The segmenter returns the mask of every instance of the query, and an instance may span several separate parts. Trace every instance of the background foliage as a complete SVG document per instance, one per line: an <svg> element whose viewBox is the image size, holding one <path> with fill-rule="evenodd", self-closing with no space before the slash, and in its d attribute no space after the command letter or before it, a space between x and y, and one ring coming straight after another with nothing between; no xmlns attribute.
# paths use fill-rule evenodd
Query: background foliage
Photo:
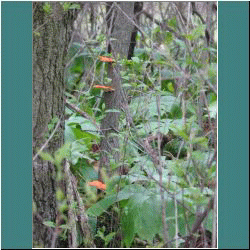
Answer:
<svg viewBox="0 0 250 250"><path fill-rule="evenodd" d="M166 234L170 247L196 246L215 247L216 237L216 208L213 201L216 193L217 117L217 35L216 5L212 3L179 3L157 2L155 3L145 3L137 24L140 28L136 35L136 45L131 59L117 58L115 64L120 65L123 89L129 101L129 113L135 126L127 126L127 110L106 110L102 97L103 91L93 88L94 84L108 85L111 81L107 74L107 64L98 59L100 55L113 56L107 52L107 42L104 3L88 3L79 15L75 25L75 32L69 47L65 78L67 89L65 95L67 102L65 113L67 118L65 125L65 142L67 146L57 154L57 158L52 159L47 155L43 155L59 166L62 159L61 152L65 157L66 151L71 165L71 169L78 181L78 189L85 204L96 246L101 247L164 247L166 243L163 239ZM120 112L119 135L121 158L118 164L111 160L111 166L114 174L109 179L103 168L101 173L107 187L105 192L96 192L95 187L88 186L88 182L98 179L98 166L100 157L99 144L103 133L99 130L101 121L107 112ZM161 170L157 169L141 142L147 142L149 146L160 158ZM64 7L67 9L79 7L75 4ZM44 10L49 13L49 4L45 3ZM164 228L162 218L167 223L167 233ZM205 217L199 225L199 219L205 212ZM57 196L60 201L64 200L58 191ZM53 127L57 120L53 120L49 126ZM85 239L79 239L79 244L83 244ZM85 113L77 112L78 108ZM69 228L65 226L65 233ZM198 222L198 228L194 229Z"/></svg>

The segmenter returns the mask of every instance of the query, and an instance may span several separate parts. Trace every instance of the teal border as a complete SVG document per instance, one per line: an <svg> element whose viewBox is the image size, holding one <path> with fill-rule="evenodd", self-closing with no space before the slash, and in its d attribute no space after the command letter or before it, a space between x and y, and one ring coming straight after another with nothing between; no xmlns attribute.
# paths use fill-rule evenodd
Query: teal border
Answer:
<svg viewBox="0 0 250 250"><path fill-rule="evenodd" d="M219 13L218 23L219 31L219 44L218 51L219 55L218 78L219 80L218 85L219 89L218 96L219 100L218 105L219 106L218 129L219 154L218 161L219 182L218 211L218 245L220 249L249 249L249 186L249 127L249 2L221 2L220 0L218 9Z"/></svg>
<svg viewBox="0 0 250 250"><path fill-rule="evenodd" d="M2 150L1 155L1 166L2 170L1 175L1 179L2 185L1 189L2 203L1 214L2 222L1 229L2 249L19 249L32 248L32 134L32 36L32 2L1 2L2 29L1 32L2 39L1 58L2 70L1 83L2 112L1 119L2 123L1 134L2 138L1 145Z"/></svg>

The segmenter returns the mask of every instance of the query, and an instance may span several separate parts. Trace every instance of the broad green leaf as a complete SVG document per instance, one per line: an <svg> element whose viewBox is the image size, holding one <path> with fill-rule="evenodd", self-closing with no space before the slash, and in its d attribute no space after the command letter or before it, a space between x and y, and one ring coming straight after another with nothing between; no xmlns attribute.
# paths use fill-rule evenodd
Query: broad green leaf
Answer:
<svg viewBox="0 0 250 250"><path fill-rule="evenodd" d="M80 170L81 174L84 179L84 180L88 181L97 180L98 178L98 174L92 166L85 165L83 166L82 166Z"/></svg>
<svg viewBox="0 0 250 250"><path fill-rule="evenodd" d="M106 196L106 197L92 206L87 210L87 214L90 216L100 216L103 212L107 211L108 208L117 201L117 196L116 194L114 195Z"/></svg>
<svg viewBox="0 0 250 250"><path fill-rule="evenodd" d="M81 130L86 131L93 134L98 134L96 130L97 130L95 126L92 122L85 118L78 116L74 117L70 117L68 121L66 123L67 126L71 126L74 125L79 124L81 128Z"/></svg>
<svg viewBox="0 0 250 250"><path fill-rule="evenodd" d="M136 233L141 237L139 238L146 240L150 243L152 244L154 236L162 230L161 211L161 204L154 195L150 197L141 204L137 206L139 216L136 218L135 223L136 228L135 229Z"/></svg>
<svg viewBox="0 0 250 250"><path fill-rule="evenodd" d="M147 191L143 194L138 194L132 197L129 201L126 208L124 210L124 218L122 221L122 225L125 243L128 247L131 243L136 232L141 239L146 240L152 243L153 237L158 233L160 233L162 226L161 222L160 203L156 196Z"/></svg>
<svg viewBox="0 0 250 250"><path fill-rule="evenodd" d="M157 104L155 96L145 95L146 96L141 96L133 99L130 104L130 107L133 114L134 115L139 112L140 116L144 116L148 118L148 119L152 119L152 117L158 117ZM173 104L177 104L181 101L168 92L165 92L160 98L160 114L161 116L171 111L171 108Z"/></svg>
<svg viewBox="0 0 250 250"><path fill-rule="evenodd" d="M134 224L134 214L131 212L129 207L128 206L123 210L125 210L123 214L121 224L122 222L122 228L123 232L124 242L126 247L130 247L131 244L134 238L135 231Z"/></svg>
<svg viewBox="0 0 250 250"><path fill-rule="evenodd" d="M161 122L160 123L160 130L159 130L159 126L158 122L152 122L154 121L147 123L143 125L140 125L140 126L137 132L138 132L139 135L144 136L149 134L153 134L154 135L158 133L160 131L163 134L167 134L169 131L169 127L167 123Z"/></svg>

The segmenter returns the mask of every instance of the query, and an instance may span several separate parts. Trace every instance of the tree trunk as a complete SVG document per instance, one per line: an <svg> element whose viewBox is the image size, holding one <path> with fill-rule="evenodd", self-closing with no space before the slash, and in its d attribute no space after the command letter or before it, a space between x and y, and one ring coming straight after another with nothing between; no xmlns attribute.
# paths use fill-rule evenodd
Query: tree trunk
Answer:
<svg viewBox="0 0 250 250"><path fill-rule="evenodd" d="M35 209L33 212L33 245L47 248L51 246L53 235L53 229L43 224L44 221L51 221L55 222L57 217L55 192L56 188L55 173L55 168L53 164L38 157L34 157L39 149L44 145L52 131L48 131L48 125L52 119L57 117L60 123L53 137L46 145L43 151L47 151L52 154L63 145L64 138L64 62L70 38L76 11L64 11L62 5L58 2L50 2L50 10L44 11L44 2L34 2L33 5L33 96L33 115L32 119L33 139L33 202ZM60 243L55 246L60 247Z"/></svg>
<svg viewBox="0 0 250 250"><path fill-rule="evenodd" d="M106 29L111 30L110 38L112 38L109 45L109 49L112 54L115 58L127 58L130 44L131 40L131 35L133 31L134 26L133 22L134 8L134 2L121 2L117 3L113 3L115 5L110 15L109 16L110 20L107 20L107 23L112 26ZM101 150L100 169L105 166L109 177L110 175L111 177L110 160L112 157L116 163L119 161L119 137L114 134L119 132L119 113L109 112L106 116L102 121L101 127L104 137L101 142ZM121 106L121 101L125 101L122 92L121 85L120 70L118 65L113 66L112 64L109 64L108 69L108 77L112 79L111 86L116 90L113 92L108 92L104 93L104 98L105 106L106 110L114 109L119 110ZM100 180L101 178L99 174Z"/></svg>

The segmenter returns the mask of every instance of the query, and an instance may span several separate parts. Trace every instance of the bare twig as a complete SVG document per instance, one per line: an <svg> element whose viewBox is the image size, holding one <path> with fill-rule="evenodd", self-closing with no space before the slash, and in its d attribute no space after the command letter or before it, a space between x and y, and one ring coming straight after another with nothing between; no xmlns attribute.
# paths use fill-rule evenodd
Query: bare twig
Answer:
<svg viewBox="0 0 250 250"><path fill-rule="evenodd" d="M61 118L60 118L56 125L55 129L53 131L50 136L42 146L35 156L33 157L33 161L36 160L36 159L39 155L44 149L48 144L49 142L53 137L59 126L61 122Z"/></svg>
<svg viewBox="0 0 250 250"><path fill-rule="evenodd" d="M80 49L79 50L67 63L65 67L66 68L68 68L70 64L74 61L77 56L79 56L82 51L87 45L85 41L82 41L86 44L82 45L82 48ZM95 37L99 30L100 29L98 28L103 29L103 27L99 27L100 25L96 27L96 32L90 37L90 41L91 40ZM106 15L107 16L108 16L113 7L113 4Z"/></svg>
<svg viewBox="0 0 250 250"><path fill-rule="evenodd" d="M142 13L143 14L152 21L156 23L155 24L159 25L161 28L165 28L168 31L172 33L180 40L185 40L185 38L184 37L180 35L176 32L164 22L162 23L156 19L149 13L145 10L143 10Z"/></svg>
<svg viewBox="0 0 250 250"><path fill-rule="evenodd" d="M203 24L207 23L205 21L201 15L197 10L196 7L195 2L191 2L192 8L192 10L193 14L197 15L200 19Z"/></svg>
<svg viewBox="0 0 250 250"><path fill-rule="evenodd" d="M49 19L46 21L41 25L34 30L33 29L33 33L38 32L39 29L46 25L49 21Z"/></svg>
<svg viewBox="0 0 250 250"><path fill-rule="evenodd" d="M214 200L212 197L209 201L208 205L204 212L199 216L197 216L196 221L194 223L192 227L192 229L191 233L194 234L195 234L201 225L201 224L208 215L210 211L213 207Z"/></svg>
<svg viewBox="0 0 250 250"><path fill-rule="evenodd" d="M95 120L90 117L87 113L83 111L79 108L73 104L71 104L66 98L65 102L65 106L74 111L78 113L85 118L91 121L95 126L98 130L99 131L100 131L100 127L97 125Z"/></svg>

